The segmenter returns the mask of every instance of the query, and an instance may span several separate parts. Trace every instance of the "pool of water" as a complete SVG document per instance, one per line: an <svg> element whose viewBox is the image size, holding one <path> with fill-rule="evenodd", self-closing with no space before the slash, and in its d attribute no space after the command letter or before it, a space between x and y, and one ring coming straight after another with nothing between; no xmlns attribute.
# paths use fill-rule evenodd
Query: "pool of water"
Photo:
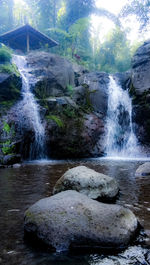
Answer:
<svg viewBox="0 0 150 265"><path fill-rule="evenodd" d="M134 259L132 256L132 251L137 253L136 256L140 259L142 254L146 256L145 252L140 253L142 247L138 246L129 248L126 255L131 256L130 259L131 263L127 263L123 253L116 256L99 254L96 253L83 255L73 254L57 254L53 254L35 249L28 245L24 240L23 225L24 213L27 208L38 200L52 194L52 190L56 182L62 175L65 171L72 167L79 165L84 165L115 178L119 182L120 190L120 194L116 203L123 205L129 208L135 213L143 227L147 235L146 244L146 249L148 249L150 245L150 176L139 177L135 177L135 172L138 166L142 164L142 161L119 161L92 159L93 160L69 161L48 161L24 163L20 168L14 168L0 169L0 264L5 265L40 265L38 264L47 265L77 265L75 264L84 265L98 265L103 264L107 265L116 264L150 264L150 263L135 263Z"/></svg>

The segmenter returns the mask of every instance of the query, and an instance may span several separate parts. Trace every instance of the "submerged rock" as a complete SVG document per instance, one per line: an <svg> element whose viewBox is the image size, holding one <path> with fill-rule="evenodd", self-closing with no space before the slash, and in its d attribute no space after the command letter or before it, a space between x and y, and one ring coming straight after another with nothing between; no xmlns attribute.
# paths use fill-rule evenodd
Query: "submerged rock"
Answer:
<svg viewBox="0 0 150 265"><path fill-rule="evenodd" d="M147 162L143 164L138 167L138 169L137 169L135 174L138 176L150 176L150 162Z"/></svg>
<svg viewBox="0 0 150 265"><path fill-rule="evenodd" d="M62 191L69 190L75 190L87 196L92 199L104 199L109 200L114 198L118 194L119 188L117 183L116 180L108 176L101 173L96 172L96 171L91 169L84 166L78 166L76 167L68 170L57 182L54 188L54 194L55 194Z"/></svg>
<svg viewBox="0 0 150 265"><path fill-rule="evenodd" d="M70 248L82 247L114 248L119 248L126 247L135 233L138 223L136 217L130 210L118 205L112 205L101 203L91 199L86 196L75 191L65 191L51 197L45 198L37 202L33 205L25 212L24 227L25 231L29 236L37 238L47 245L53 248L57 251L64 251Z"/></svg>

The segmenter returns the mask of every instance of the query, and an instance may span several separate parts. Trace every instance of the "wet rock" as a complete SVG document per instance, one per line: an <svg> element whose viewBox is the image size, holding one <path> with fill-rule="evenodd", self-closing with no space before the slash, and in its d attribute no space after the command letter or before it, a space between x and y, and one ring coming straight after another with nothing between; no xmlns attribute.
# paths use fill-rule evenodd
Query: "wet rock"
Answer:
<svg viewBox="0 0 150 265"><path fill-rule="evenodd" d="M54 194L67 190L75 190L85 195L92 199L101 199L110 200L114 198L118 194L119 188L117 183L116 180L108 176L101 173L99 173L91 169L84 166L79 166L68 170L57 182L54 188L53 192Z"/></svg>
<svg viewBox="0 0 150 265"><path fill-rule="evenodd" d="M13 165L13 168L20 168L21 166L21 164L17 163Z"/></svg>
<svg viewBox="0 0 150 265"><path fill-rule="evenodd" d="M5 165L11 165L15 164L20 163L21 159L21 155L17 154L19 155L13 154L8 154L10 155L6 155L3 157L2 164Z"/></svg>
<svg viewBox="0 0 150 265"><path fill-rule="evenodd" d="M91 248L95 247L104 248L121 248L128 245L136 230L138 223L136 217L130 210L118 205L112 205L101 203L91 199L84 195L75 191L64 191L51 197L45 198L37 202L33 205L25 212L24 227L26 233L32 237L37 237L44 243L54 248L58 251L68 250L70 248L83 247L87 247Z"/></svg>
<svg viewBox="0 0 150 265"><path fill-rule="evenodd" d="M90 72L92 73L87 73L82 75L79 79L79 85L87 85L85 96L86 94L86 97L89 97L90 104L93 106L94 110L100 112L105 115L107 111L108 98L108 94L107 89L108 91L109 76L107 73L101 72Z"/></svg>
<svg viewBox="0 0 150 265"><path fill-rule="evenodd" d="M143 164L138 167L138 169L137 169L135 174L138 176L150 176L150 162L147 162Z"/></svg>
<svg viewBox="0 0 150 265"><path fill-rule="evenodd" d="M0 102L3 102L4 105L5 101L8 109L9 103L7 102L11 101L9 102L15 101L21 98L21 89L22 85L21 78L15 75L17 74L14 73L10 74L4 73L0 73Z"/></svg>
<svg viewBox="0 0 150 265"><path fill-rule="evenodd" d="M130 88L131 82L131 71L126 71L128 72L118 73L114 74L114 78L118 79L117 80L117 83L119 80L119 83L124 90L126 90Z"/></svg>
<svg viewBox="0 0 150 265"><path fill-rule="evenodd" d="M46 133L47 149L51 157L58 158L73 158L86 157L99 156L104 153L104 148L105 148L103 139L104 133L104 119L95 113L91 113L87 114L78 112L76 108L77 107L71 108L70 107L65 109L57 116L62 122L62 126L60 126L53 121L49 119L47 124Z"/></svg>
<svg viewBox="0 0 150 265"><path fill-rule="evenodd" d="M98 256L95 263L94 261L94 265L130 265L148 265L149 263L148 257L149 253L150 252L146 249L139 246L134 246L130 247L122 253L116 256L109 256L106 258L105 256L104 258L102 257L98 258Z"/></svg>

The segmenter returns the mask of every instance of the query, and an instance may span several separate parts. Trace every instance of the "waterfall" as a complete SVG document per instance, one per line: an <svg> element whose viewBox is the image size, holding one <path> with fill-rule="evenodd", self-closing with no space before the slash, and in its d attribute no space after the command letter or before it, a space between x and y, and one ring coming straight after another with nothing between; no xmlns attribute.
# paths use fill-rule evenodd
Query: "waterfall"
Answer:
<svg viewBox="0 0 150 265"><path fill-rule="evenodd" d="M13 61L17 66L19 71L22 78L22 95L23 99L19 102L18 107L19 113L17 114L19 118L20 128L22 129L26 127L31 128L31 129L34 133L34 139L30 146L30 150L29 157L31 159L39 159L44 158L45 140L45 130L40 118L39 109L39 107L37 103L31 90L31 86L35 85L34 84L34 80L33 75L29 73L29 69L27 65L26 57L24 56L14 55L13 57Z"/></svg>
<svg viewBox="0 0 150 265"><path fill-rule="evenodd" d="M127 90L123 90L120 85L118 85L111 75L110 77L109 75L110 82L109 80L108 95L108 105L106 125L107 130L106 145L106 150L107 156L112 157L134 157L138 155L137 139L133 131L132 118L132 102Z"/></svg>

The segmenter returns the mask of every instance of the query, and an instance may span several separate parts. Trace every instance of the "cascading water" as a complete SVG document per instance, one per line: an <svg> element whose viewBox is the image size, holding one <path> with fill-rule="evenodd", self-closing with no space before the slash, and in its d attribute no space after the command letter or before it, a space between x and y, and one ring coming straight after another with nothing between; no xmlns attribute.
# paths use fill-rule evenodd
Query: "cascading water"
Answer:
<svg viewBox="0 0 150 265"><path fill-rule="evenodd" d="M132 118L132 102L127 90L123 90L120 85L118 85L112 76L109 76L110 82L109 80L108 95L108 106L106 126L107 130L106 149L107 156L112 157L136 157L138 154L137 140L135 135L133 131Z"/></svg>
<svg viewBox="0 0 150 265"><path fill-rule="evenodd" d="M39 107L37 103L34 98L34 96L31 91L31 86L34 85L33 76L29 73L29 69L27 65L26 57L24 56L14 55L13 57L13 61L17 66L19 71L22 78L22 93L23 99L19 103L19 111L18 115L19 117L20 129L24 128L26 123L30 129L31 128L34 133L34 139L30 146L30 151L29 158L32 159L40 159L45 157L44 153L45 145L45 130L40 118L39 111Z"/></svg>

